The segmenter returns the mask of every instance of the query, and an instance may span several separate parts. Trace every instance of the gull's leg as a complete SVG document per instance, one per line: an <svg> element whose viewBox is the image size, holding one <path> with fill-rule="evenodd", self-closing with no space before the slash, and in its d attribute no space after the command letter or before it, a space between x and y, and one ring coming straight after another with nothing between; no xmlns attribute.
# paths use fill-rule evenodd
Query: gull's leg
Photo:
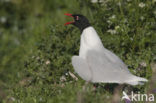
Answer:
<svg viewBox="0 0 156 103"><path fill-rule="evenodd" d="M112 103L120 103L121 99L121 96L120 96L122 92L123 86L125 85L121 84L119 85L114 89L113 96Z"/></svg>
<svg viewBox="0 0 156 103"><path fill-rule="evenodd" d="M82 88L83 88L83 91L86 91L87 86L89 83L90 82L86 81Z"/></svg>

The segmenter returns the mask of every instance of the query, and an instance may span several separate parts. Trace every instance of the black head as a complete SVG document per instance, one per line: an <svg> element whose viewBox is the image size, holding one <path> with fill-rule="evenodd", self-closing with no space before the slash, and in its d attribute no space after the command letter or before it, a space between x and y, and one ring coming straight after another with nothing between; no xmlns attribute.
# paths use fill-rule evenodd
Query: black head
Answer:
<svg viewBox="0 0 156 103"><path fill-rule="evenodd" d="M73 18L75 20L70 22L65 23L65 25L72 24L80 29L80 31L82 31L86 28L90 26L90 24L88 20L85 16L78 14L64 14L66 15Z"/></svg>

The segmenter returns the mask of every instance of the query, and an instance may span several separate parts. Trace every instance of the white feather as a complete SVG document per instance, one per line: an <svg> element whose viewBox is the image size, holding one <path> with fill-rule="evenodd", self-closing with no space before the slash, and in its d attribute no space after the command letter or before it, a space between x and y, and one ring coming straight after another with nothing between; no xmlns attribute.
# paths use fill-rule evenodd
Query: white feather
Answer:
<svg viewBox="0 0 156 103"><path fill-rule="evenodd" d="M141 84L140 81L142 81L146 82L148 80L143 78L135 76L131 73L129 71L127 67L120 58L110 51L105 48L104 47L98 35L93 27L88 27L82 32L80 46L79 56L73 56L72 59L72 65L73 65L75 70L80 76L84 80L96 83L100 82L105 83L125 83L133 85Z"/></svg>

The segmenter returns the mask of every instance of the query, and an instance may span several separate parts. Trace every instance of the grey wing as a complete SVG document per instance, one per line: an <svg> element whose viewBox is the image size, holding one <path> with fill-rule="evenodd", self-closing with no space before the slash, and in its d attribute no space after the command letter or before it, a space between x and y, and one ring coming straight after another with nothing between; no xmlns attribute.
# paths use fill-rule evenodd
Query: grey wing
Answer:
<svg viewBox="0 0 156 103"><path fill-rule="evenodd" d="M87 63L86 60L78 56L73 56L72 59L72 64L74 68L74 69L76 72L76 74L77 72L79 76L83 79L87 81L90 81L92 78L92 73L90 68L89 68Z"/></svg>
<svg viewBox="0 0 156 103"><path fill-rule="evenodd" d="M107 53L103 51L101 52L93 50L89 50L87 53L87 57L86 60L93 74L92 82L103 82L107 83L105 82L112 83L123 83L128 80L129 80L132 74L128 71L127 67L124 66L126 65L122 65L124 64L120 62L122 61L118 61L116 62L113 60L113 56L109 56L112 57L110 60ZM118 59L116 58L115 58L114 59Z"/></svg>
<svg viewBox="0 0 156 103"><path fill-rule="evenodd" d="M112 52L106 49L105 48L103 53L106 55L107 59L108 59L115 64L117 64L121 66L121 69L127 70L128 73L129 71L127 67L119 57Z"/></svg>

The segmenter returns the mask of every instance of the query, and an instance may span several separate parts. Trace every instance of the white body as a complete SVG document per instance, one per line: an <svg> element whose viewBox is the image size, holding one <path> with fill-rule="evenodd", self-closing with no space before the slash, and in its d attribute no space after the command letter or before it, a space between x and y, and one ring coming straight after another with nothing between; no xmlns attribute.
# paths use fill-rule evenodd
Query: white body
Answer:
<svg viewBox="0 0 156 103"><path fill-rule="evenodd" d="M147 81L147 79L135 76L131 73L129 71L127 67L122 61L122 60L113 53L105 48L104 47L99 37L94 28L90 26L84 29L81 35L81 39L80 46L79 56L73 56L72 59L72 65L73 65L75 70L79 75L81 78L87 81L95 83L101 82L104 83L125 83L129 84L134 85L140 84L140 81Z"/></svg>

